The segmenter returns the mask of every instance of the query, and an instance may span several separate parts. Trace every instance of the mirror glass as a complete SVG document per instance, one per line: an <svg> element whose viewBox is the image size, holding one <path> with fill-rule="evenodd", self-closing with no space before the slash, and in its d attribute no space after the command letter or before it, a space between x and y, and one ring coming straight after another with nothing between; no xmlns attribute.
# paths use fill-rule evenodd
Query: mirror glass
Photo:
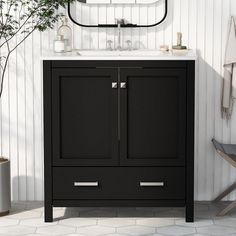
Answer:
<svg viewBox="0 0 236 236"><path fill-rule="evenodd" d="M91 27L110 26L117 24L116 23L115 19L120 18L124 19L126 24L130 24L135 26L150 26L155 24L161 21L165 15L167 11L167 0L77 0L70 4L69 15L75 24L76 23L85 26ZM85 3L90 2L90 5ZM117 4L111 4L115 2ZM135 4L131 3L134 2Z"/></svg>
<svg viewBox="0 0 236 236"><path fill-rule="evenodd" d="M78 0L79 2L87 4L151 4L156 2L159 0Z"/></svg>

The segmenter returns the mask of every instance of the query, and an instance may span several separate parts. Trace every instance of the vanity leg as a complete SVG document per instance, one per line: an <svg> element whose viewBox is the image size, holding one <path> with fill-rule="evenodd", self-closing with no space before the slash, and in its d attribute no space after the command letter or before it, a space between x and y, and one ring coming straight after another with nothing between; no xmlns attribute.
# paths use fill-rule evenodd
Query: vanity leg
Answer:
<svg viewBox="0 0 236 236"><path fill-rule="evenodd" d="M195 104L195 100L194 96L195 92L195 80L194 76L195 72L195 64L192 60L187 63L187 73L188 78L192 78L187 80L187 116L186 137L186 191L186 205L185 203L186 209L186 222L194 222L194 141L195 113L194 115L195 109L194 110Z"/></svg>
<svg viewBox="0 0 236 236"><path fill-rule="evenodd" d="M46 205L45 203L45 210L44 208L45 212L45 222L53 222L53 209L52 205Z"/></svg>
<svg viewBox="0 0 236 236"><path fill-rule="evenodd" d="M186 207L186 222L190 222L188 223L193 222L194 222L194 205L192 204L187 204Z"/></svg>

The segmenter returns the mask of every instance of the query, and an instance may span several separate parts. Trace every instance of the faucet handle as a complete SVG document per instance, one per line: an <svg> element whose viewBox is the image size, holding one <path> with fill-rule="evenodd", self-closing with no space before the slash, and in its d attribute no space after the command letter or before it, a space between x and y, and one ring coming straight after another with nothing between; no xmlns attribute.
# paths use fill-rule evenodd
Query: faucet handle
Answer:
<svg viewBox="0 0 236 236"><path fill-rule="evenodd" d="M112 40L108 40L107 43L107 49L109 50L113 50L112 46L113 42Z"/></svg>
<svg viewBox="0 0 236 236"><path fill-rule="evenodd" d="M130 40L126 40L127 46L127 50L132 50L132 41Z"/></svg>
<svg viewBox="0 0 236 236"><path fill-rule="evenodd" d="M118 26L118 23L120 25L124 25L125 23L125 19L123 18L115 18L115 22Z"/></svg>

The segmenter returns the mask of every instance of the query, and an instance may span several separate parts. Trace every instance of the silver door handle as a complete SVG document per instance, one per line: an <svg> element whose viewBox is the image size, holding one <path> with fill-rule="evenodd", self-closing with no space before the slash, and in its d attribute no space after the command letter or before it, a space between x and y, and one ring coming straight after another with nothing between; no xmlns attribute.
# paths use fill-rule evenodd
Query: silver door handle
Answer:
<svg viewBox="0 0 236 236"><path fill-rule="evenodd" d="M118 87L118 83L116 82L112 82L112 87L113 89L117 89Z"/></svg>
<svg viewBox="0 0 236 236"><path fill-rule="evenodd" d="M74 182L74 186L77 187L98 187L98 182Z"/></svg>
<svg viewBox="0 0 236 236"><path fill-rule="evenodd" d="M120 85L121 90L122 89L126 89L127 87L126 82L121 82Z"/></svg>
<svg viewBox="0 0 236 236"><path fill-rule="evenodd" d="M163 187L164 186L164 182L140 182L140 186L143 187Z"/></svg>

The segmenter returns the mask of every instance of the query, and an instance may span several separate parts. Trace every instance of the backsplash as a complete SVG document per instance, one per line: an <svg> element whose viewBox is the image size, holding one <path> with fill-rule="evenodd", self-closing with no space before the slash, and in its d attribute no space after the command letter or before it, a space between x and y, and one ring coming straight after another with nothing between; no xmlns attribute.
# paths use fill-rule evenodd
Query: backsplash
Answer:
<svg viewBox="0 0 236 236"><path fill-rule="evenodd" d="M236 112L234 112L232 119L229 123L221 119L220 105L224 55L228 22L230 15L236 15L236 0L168 0L169 4L168 17L166 21L159 26L151 28L123 29L122 40L123 44L130 39L135 48L141 48L158 49L161 44L171 45L176 43L176 33L179 31L183 33L183 44L198 51L199 57L196 70L196 146L195 169L195 200L211 200L225 188L235 181L236 177L235 169L231 168L229 164L225 163L215 152L210 140L213 136L220 141L236 143ZM43 33L35 32L12 56L4 86L3 96L1 100L0 141L1 155L11 158L12 188L13 192L12 196L14 200L43 200L43 116L42 107L43 103L42 90L42 76L39 58L43 51L51 49L56 33L56 29ZM80 14L77 16L92 22L99 18L99 22L106 22L117 17L123 17L129 20L135 18L143 23L148 23L153 15L157 18L162 16L163 9L142 6L138 7L117 6L115 10L111 10L109 6L91 7L91 9L79 9ZM108 40L116 41L117 29L92 28L82 28L70 23L73 30L73 44L76 49L105 49ZM230 194L230 199L235 199L236 193Z"/></svg>

